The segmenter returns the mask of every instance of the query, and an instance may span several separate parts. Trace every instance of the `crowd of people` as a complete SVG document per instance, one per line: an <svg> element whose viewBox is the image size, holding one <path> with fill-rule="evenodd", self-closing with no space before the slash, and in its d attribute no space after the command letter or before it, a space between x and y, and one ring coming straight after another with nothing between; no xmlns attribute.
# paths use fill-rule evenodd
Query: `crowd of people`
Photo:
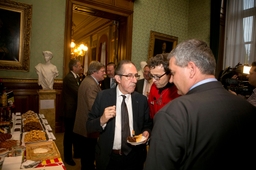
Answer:
<svg viewBox="0 0 256 170"><path fill-rule="evenodd" d="M78 78L82 68L80 61L72 59L69 64L70 71L63 80L63 99L65 127L64 138L64 162L70 165L75 166L74 158L81 158L81 170L141 170L200 169L255 169L254 161L256 157L252 153L256 152L256 139L254 135L256 128L256 62L253 62L248 77L249 83L255 87L249 99L244 99L229 92L215 77L216 62L213 54L207 43L192 38L179 44L170 53L158 54L150 58L142 68L143 77L139 75L134 62L127 60L122 60L117 63L110 62L106 66L97 61L92 61L89 65L86 76L81 79ZM144 139L137 144L127 143L127 137L142 135Z"/></svg>

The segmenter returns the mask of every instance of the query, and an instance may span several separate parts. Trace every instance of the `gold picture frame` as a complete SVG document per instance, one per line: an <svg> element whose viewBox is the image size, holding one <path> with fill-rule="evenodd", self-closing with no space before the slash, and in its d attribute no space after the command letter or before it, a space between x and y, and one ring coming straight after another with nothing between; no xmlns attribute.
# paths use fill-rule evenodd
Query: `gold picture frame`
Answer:
<svg viewBox="0 0 256 170"><path fill-rule="evenodd" d="M32 5L12 1L8 0L0 0L0 20L1 28L0 35L1 33L0 46L0 69L5 70L29 71L30 46L30 40L32 20Z"/></svg>
<svg viewBox="0 0 256 170"><path fill-rule="evenodd" d="M150 34L150 41L149 45L148 58L150 58L156 55L157 54L167 53L171 52L171 50L175 48L178 42L178 37L172 36L165 34L153 31L151 31Z"/></svg>

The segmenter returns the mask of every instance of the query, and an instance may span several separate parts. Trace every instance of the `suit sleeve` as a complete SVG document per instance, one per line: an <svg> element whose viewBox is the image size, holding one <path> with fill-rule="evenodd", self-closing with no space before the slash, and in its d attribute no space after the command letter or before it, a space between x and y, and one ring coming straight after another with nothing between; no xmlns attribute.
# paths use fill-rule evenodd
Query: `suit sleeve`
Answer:
<svg viewBox="0 0 256 170"><path fill-rule="evenodd" d="M145 98L145 102L144 100L145 105L144 112L144 124L142 133L144 131L148 131L150 135L151 133L151 132L153 124L151 117L150 119L149 109L149 105L148 107L146 96Z"/></svg>
<svg viewBox="0 0 256 170"><path fill-rule="evenodd" d="M101 111L100 102L100 96L101 96L99 92L92 106L92 108L90 112L89 113L88 119L87 121L87 125L86 123L88 133L101 132L103 130L100 124L100 118L102 115L103 111Z"/></svg>
<svg viewBox="0 0 256 170"><path fill-rule="evenodd" d="M186 112L185 109L179 109L182 107L175 107L176 104L172 103L168 108L160 110L154 117L154 126L151 137L150 146L144 170L154 170L156 169L160 170L179 169L180 162L182 161L185 146L184 141L186 141L184 138L185 120L183 123L181 117L177 117L170 113L170 110L181 114Z"/></svg>

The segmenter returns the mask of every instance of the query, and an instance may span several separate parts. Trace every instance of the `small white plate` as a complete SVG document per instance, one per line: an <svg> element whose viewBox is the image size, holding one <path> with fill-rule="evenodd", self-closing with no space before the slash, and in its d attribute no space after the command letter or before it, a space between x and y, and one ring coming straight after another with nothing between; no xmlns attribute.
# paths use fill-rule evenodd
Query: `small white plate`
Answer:
<svg viewBox="0 0 256 170"><path fill-rule="evenodd" d="M146 137L142 136L141 141L137 142L131 142L127 140L127 144L128 143L135 146L138 145L143 144L146 139Z"/></svg>
<svg viewBox="0 0 256 170"><path fill-rule="evenodd" d="M0 167L2 165L5 158L5 156L0 156Z"/></svg>

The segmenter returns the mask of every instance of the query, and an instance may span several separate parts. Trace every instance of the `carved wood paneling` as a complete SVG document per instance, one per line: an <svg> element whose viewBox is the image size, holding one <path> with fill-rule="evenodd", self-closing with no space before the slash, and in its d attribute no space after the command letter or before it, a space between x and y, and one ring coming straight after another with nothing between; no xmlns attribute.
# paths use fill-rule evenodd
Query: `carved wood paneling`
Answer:
<svg viewBox="0 0 256 170"><path fill-rule="evenodd" d="M13 91L14 95L14 103L15 107L14 111L24 113L29 110L32 110L37 113L39 112L39 101L38 90L43 88L40 87L42 86L38 86L37 81L38 80L30 80L6 79L2 79L5 87L7 88L7 91ZM56 114L55 121L56 119L55 126L55 132L63 132L63 127L62 104L61 100L62 86L62 81L56 81L53 88L56 90L56 111L55 109Z"/></svg>
<svg viewBox="0 0 256 170"><path fill-rule="evenodd" d="M118 47L120 47L116 56L117 60L126 59L131 60L132 38L132 23L133 16L132 18L133 12L133 0L66 0L66 16L65 37L64 60L64 66L63 75L66 75L69 71L68 66L71 56L70 54L71 50L70 46L72 29L71 28L72 25L73 5L77 5L81 7L85 8L90 11L90 15L97 16L97 17L106 18L110 20L115 20L120 22L120 31L119 35L120 41L118 41Z"/></svg>

